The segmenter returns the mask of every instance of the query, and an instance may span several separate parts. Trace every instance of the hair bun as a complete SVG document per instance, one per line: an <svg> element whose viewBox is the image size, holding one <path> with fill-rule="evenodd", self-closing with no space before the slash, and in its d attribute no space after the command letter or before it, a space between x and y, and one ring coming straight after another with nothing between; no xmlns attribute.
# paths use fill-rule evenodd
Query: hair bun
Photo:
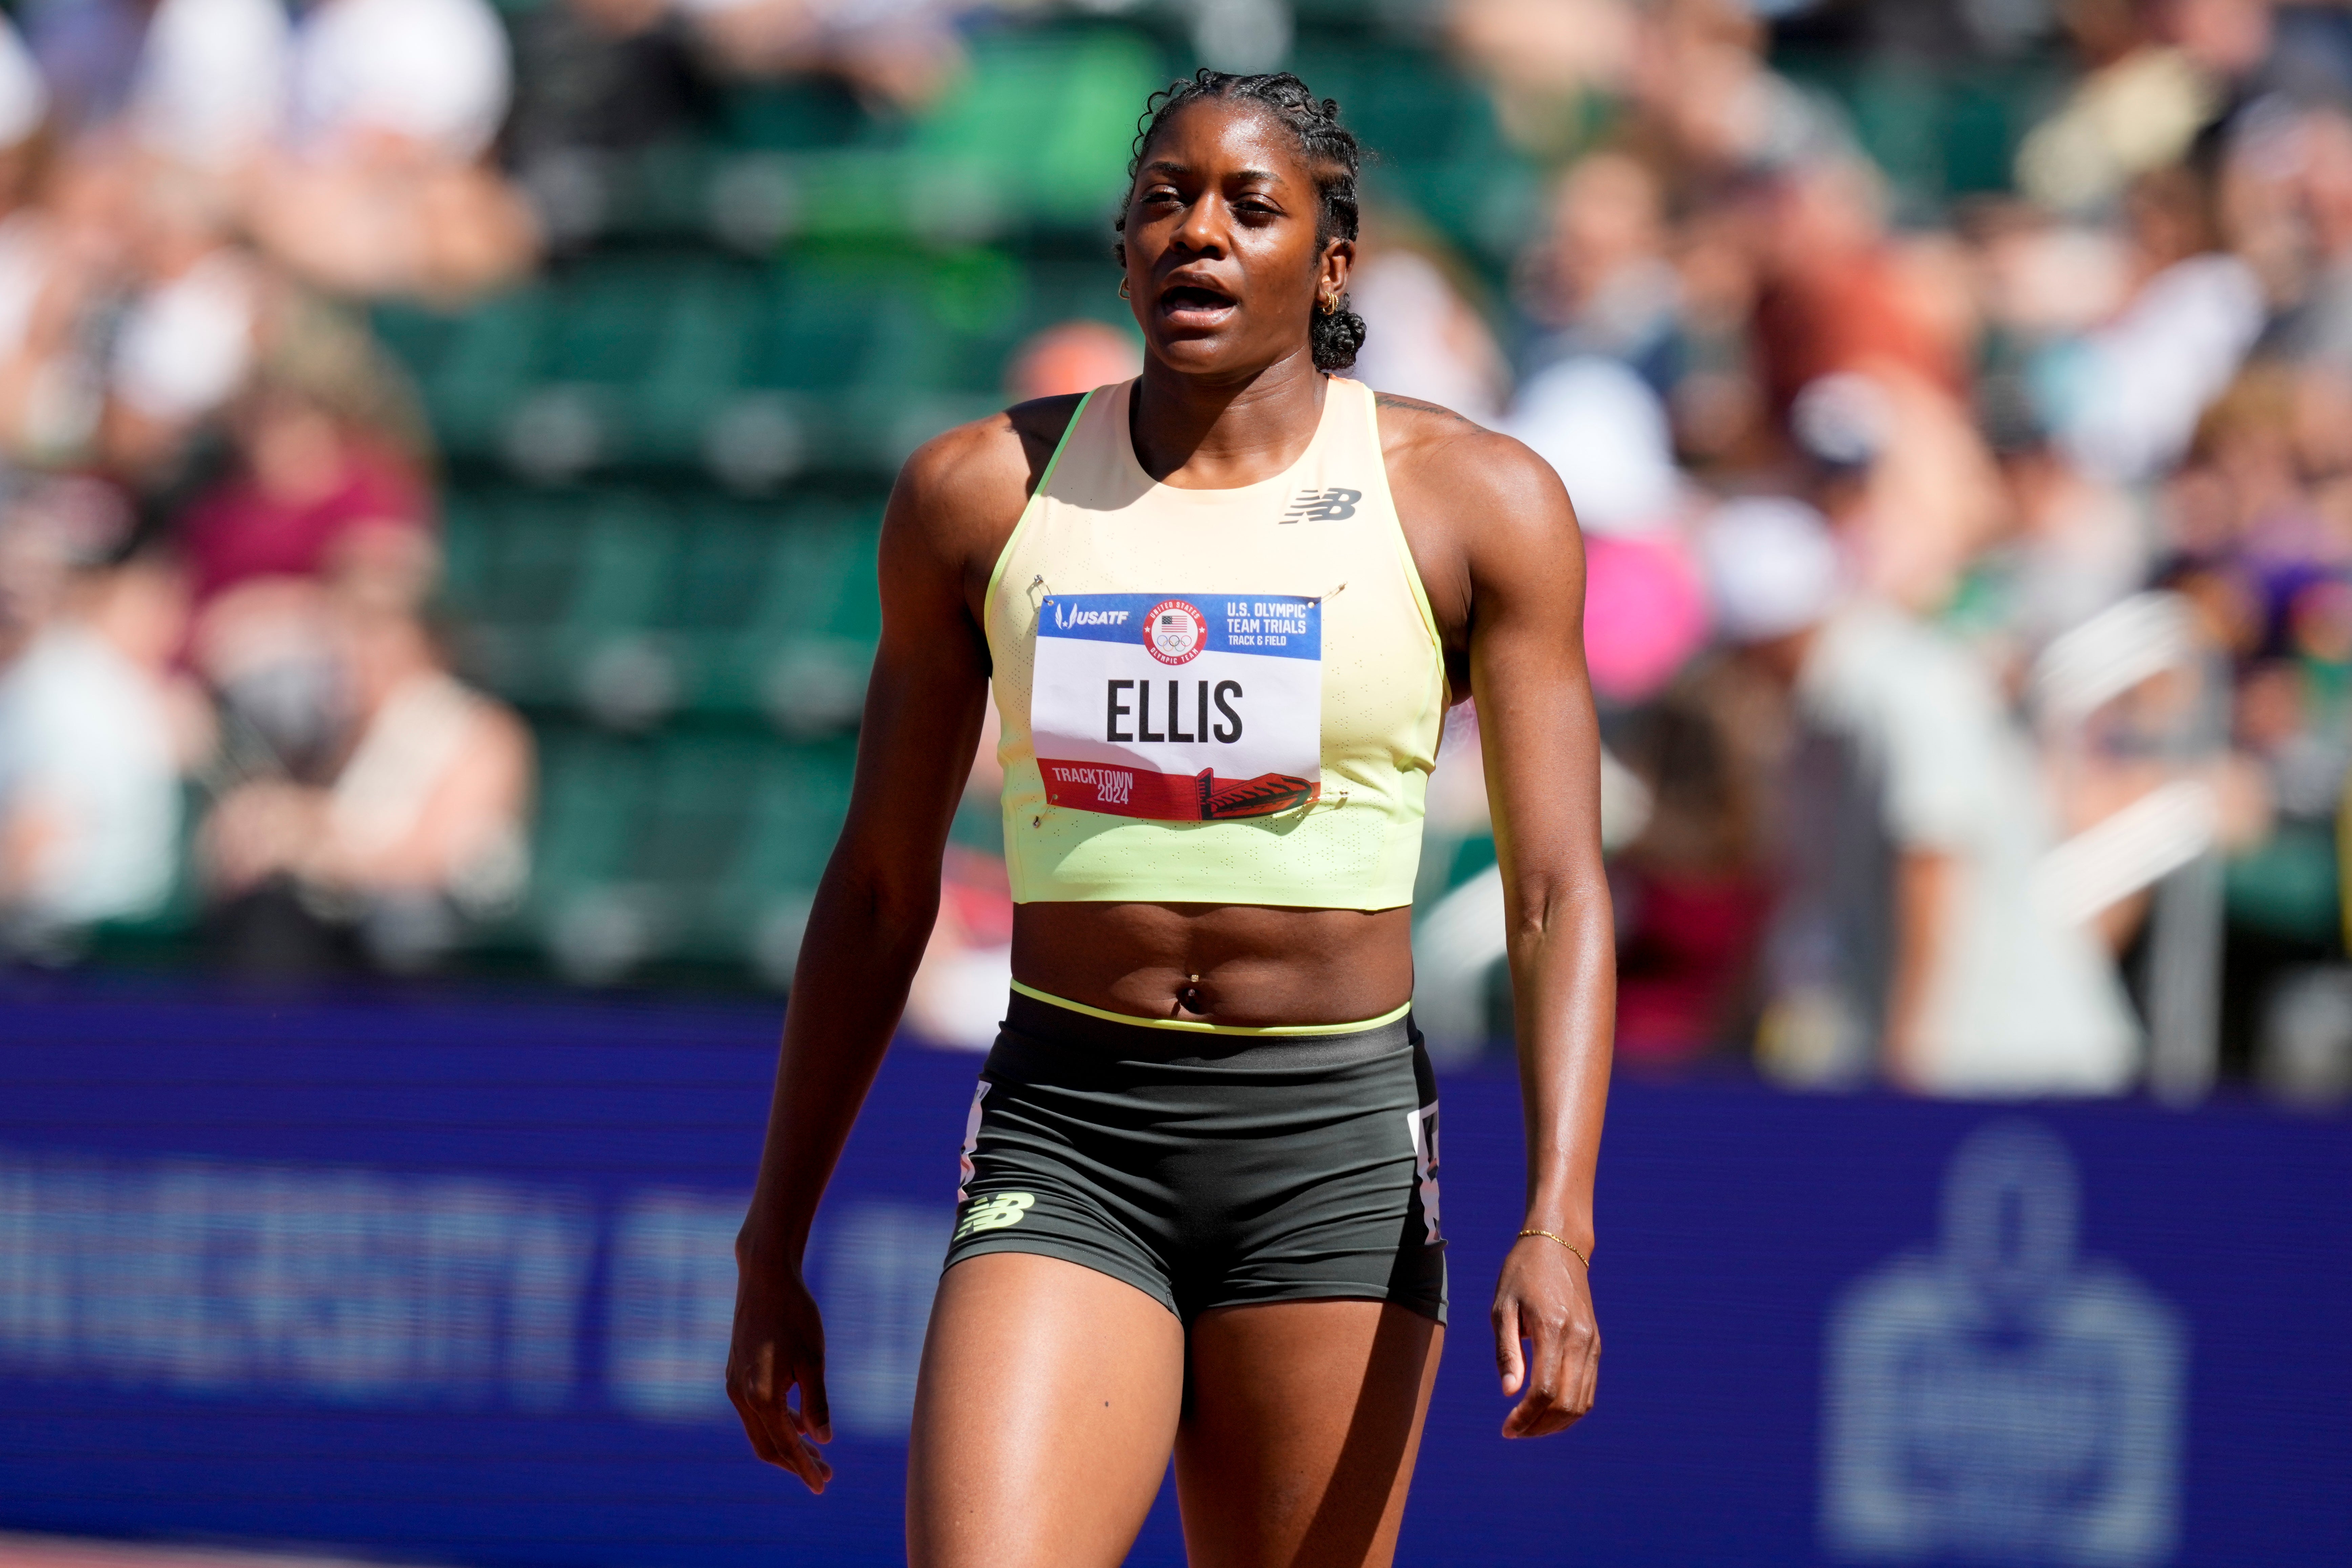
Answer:
<svg viewBox="0 0 2352 1568"><path fill-rule="evenodd" d="M1314 363L1318 370L1331 372L1351 368L1367 335L1365 320L1344 307L1328 314L1316 314L1310 325L1310 343Z"/></svg>

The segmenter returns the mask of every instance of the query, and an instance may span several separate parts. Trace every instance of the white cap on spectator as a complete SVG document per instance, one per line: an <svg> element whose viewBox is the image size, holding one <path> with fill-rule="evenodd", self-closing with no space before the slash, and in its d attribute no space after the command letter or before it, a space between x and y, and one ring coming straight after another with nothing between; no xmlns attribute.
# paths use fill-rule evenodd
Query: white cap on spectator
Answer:
<svg viewBox="0 0 2352 1568"><path fill-rule="evenodd" d="M244 384L252 362L256 305L253 279L235 254L220 250L180 277L138 296L124 315L114 345L112 388L127 406L150 418L173 424L194 420L223 405Z"/></svg>
<svg viewBox="0 0 2352 1568"><path fill-rule="evenodd" d="M1700 545L1717 627L1726 639L1741 644L1770 641L1815 625L1826 616L1839 598L1843 575L1837 545L1822 513L1801 501L1781 497L1757 497L1731 500L1717 510L1701 533Z"/></svg>
<svg viewBox="0 0 2352 1568"><path fill-rule="evenodd" d="M1620 535L1649 531L1673 520L1680 492L1665 412L1655 394L1637 374L1616 360L1579 356L1548 367L1526 383L1504 427L1549 462L1566 485L1580 522L1591 532Z"/></svg>
<svg viewBox="0 0 2352 1568"><path fill-rule="evenodd" d="M1861 468L1875 464L1894 438L1897 415L1892 395L1881 382L1860 373L1836 372L1813 379L1800 391L1791 406L1790 424L1800 446L1817 461L1838 468Z"/></svg>
<svg viewBox="0 0 2352 1568"><path fill-rule="evenodd" d="M0 16L0 146L13 146L29 137L47 117L51 100L39 69L13 23Z"/></svg>
<svg viewBox="0 0 2352 1568"><path fill-rule="evenodd" d="M216 169L228 167L272 138L278 131L284 112L290 28L281 0L163 0L148 26L133 93L132 116L141 140L150 150L184 163Z"/></svg>
<svg viewBox="0 0 2352 1568"><path fill-rule="evenodd" d="M309 15L298 30L293 69L293 97L298 132L307 142L331 142L339 134L365 130L390 132L425 143L448 157L469 160L486 151L504 120L511 91L511 54L504 27L485 0L327 0Z"/></svg>

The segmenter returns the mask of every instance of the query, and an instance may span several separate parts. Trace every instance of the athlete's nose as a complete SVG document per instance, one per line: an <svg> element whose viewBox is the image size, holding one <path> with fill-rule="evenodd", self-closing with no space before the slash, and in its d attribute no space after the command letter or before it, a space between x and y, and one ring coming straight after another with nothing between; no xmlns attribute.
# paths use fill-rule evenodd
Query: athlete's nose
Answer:
<svg viewBox="0 0 2352 1568"><path fill-rule="evenodd" d="M1204 192L1187 210L1183 220L1171 237L1174 243L1195 255L1219 257L1225 255L1228 215L1223 199L1214 192Z"/></svg>

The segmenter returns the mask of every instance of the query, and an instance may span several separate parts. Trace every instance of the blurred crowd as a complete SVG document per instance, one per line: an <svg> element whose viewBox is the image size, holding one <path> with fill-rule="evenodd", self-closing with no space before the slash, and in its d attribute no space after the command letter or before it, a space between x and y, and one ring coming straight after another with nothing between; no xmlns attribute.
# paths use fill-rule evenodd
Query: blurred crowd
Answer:
<svg viewBox="0 0 2352 1568"><path fill-rule="evenodd" d="M200 901L217 959L231 969L284 973L429 963L465 911L511 899L520 883L532 762L529 733L513 713L452 677L425 615L438 566L433 451L409 386L369 335L363 303L389 295L458 300L530 269L541 247L535 214L490 154L511 99L510 46L501 21L478 0L331 0L291 9L273 0L30 0L0 27L0 944L35 961L70 959L93 930L157 918L175 898Z"/></svg>
<svg viewBox="0 0 2352 1568"><path fill-rule="evenodd" d="M1608 744L1603 807L1621 925L1621 1050L1638 1070L1749 1058L1782 1082L1969 1094L2197 1089L2216 1066L2316 1095L2352 1088L2352 1024L2337 854L2352 721L2352 7L2246 0L1435 0L1378 6L1482 89L1512 156L1542 174L1507 279L1462 253L1375 175L1352 301L1370 325L1358 374L1519 435L1566 478L1589 538L1588 649ZM548 0L503 18L484 0L22 0L0 24L0 947L47 963L184 901L222 966L270 972L425 968L526 885L535 756L520 717L455 673L431 612L440 564L436 455L413 388L367 330L373 300L462 308L593 232L603 162L677 132L715 79L822 72L879 115L919 111L954 80L975 5L958 0ZM2001 194L1949 198L1891 182L1835 102L1774 68L1773 29L1817 24L1873 59L2063 62ZM1467 714L1434 781L1420 978L1432 1035L1492 1033L1500 903ZM960 852L915 1016L942 1035L1002 997L1002 868ZM1033 339L1008 367L1008 394L1034 396L1133 374L1131 337L1077 321ZM1216 0L1189 12L1195 47L1234 67L1272 65L1292 36L1281 0Z"/></svg>
<svg viewBox="0 0 2352 1568"><path fill-rule="evenodd" d="M583 161L674 132L707 82L735 77L824 71L880 104L918 104L939 92L959 60L951 5L922 0L554 0L506 19L485 0L24 0L0 14L0 958L70 962L100 933L197 915L210 962L232 973L309 974L432 967L472 921L511 909L524 886L535 757L520 717L455 675L430 613L441 563L435 452L412 385L370 333L366 307L391 299L456 309L529 273L577 226Z"/></svg>
<svg viewBox="0 0 2352 1568"><path fill-rule="evenodd" d="M1453 0L1447 37L1517 141L1556 170L1504 300L1491 299L1403 214L1379 216L1356 281L1368 380L1488 417L1545 454L1566 478L1589 537L1588 652L1604 710L1621 942L1621 1060L1668 1066L1738 1047L1783 1081L1967 1093L2199 1091L2222 1055L2293 1092L2342 1092L2352 1029L2346 1009L2336 848L2352 726L2352 10L2240 0L2066 0L2054 10L1972 5L1843 7L1864 47L1981 59L2025 46L2039 22L2072 57L2073 79L2020 145L2009 193L1926 204L1893 188L1834 106L1774 70L1763 17L1735 0ZM1423 972L1488 955L1475 922L1430 921ZM1459 832L1483 821L1475 783L1437 791Z"/></svg>

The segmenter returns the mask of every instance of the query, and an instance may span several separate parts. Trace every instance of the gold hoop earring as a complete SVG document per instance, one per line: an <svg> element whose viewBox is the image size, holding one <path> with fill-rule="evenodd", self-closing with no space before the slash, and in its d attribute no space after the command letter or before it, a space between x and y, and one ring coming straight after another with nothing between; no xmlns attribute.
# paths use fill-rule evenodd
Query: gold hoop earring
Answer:
<svg viewBox="0 0 2352 1568"><path fill-rule="evenodd" d="M1339 299L1337 295L1326 294L1321 297L1318 301L1319 313L1326 316L1335 314L1339 308Z"/></svg>
<svg viewBox="0 0 2352 1568"><path fill-rule="evenodd" d="M1129 279L1122 275L1118 289L1118 295L1122 300L1131 300Z"/></svg>

